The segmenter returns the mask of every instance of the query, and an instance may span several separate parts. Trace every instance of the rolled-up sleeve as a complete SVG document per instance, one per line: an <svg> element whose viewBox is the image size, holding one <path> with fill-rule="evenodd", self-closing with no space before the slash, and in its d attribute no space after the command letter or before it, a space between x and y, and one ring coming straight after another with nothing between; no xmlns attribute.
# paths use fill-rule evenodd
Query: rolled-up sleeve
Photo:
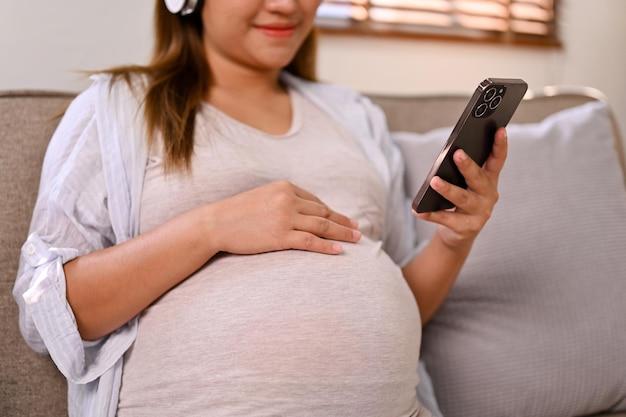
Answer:
<svg viewBox="0 0 626 417"><path fill-rule="evenodd" d="M17 278L13 291L14 298L18 305L20 314L19 322L22 335L30 347L39 353L48 353L64 376L73 383L84 384L95 380L116 363L134 339L133 326L125 326L113 334L97 341L87 342L81 339L71 307L67 301L64 270L63 265L74 258L113 245L115 240L108 214L106 189L94 107L94 89L88 89L74 100L66 112L49 145L43 165L39 193L27 239L22 247Z"/></svg>

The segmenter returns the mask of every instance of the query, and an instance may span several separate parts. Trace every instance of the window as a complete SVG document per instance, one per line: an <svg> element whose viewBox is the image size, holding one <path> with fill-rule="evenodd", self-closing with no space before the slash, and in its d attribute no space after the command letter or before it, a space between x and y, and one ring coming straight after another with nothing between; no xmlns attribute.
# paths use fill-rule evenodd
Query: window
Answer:
<svg viewBox="0 0 626 417"><path fill-rule="evenodd" d="M516 44L528 43L550 45L559 45L556 27L556 0L324 0L318 9L317 26L324 32L376 35L394 35L417 36L487 41Z"/></svg>

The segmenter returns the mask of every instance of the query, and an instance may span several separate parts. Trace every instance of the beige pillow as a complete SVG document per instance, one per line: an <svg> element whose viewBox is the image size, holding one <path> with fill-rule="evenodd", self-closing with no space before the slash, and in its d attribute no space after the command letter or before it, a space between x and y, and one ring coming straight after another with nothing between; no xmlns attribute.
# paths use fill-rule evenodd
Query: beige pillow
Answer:
<svg viewBox="0 0 626 417"><path fill-rule="evenodd" d="M613 149L613 137L608 110L604 103L594 102L556 113L538 124L509 125L509 156L500 181L500 200L491 219L477 239L472 252L446 302L425 329L422 349L423 359L430 374L441 410L446 417L531 416L564 416L585 415L607 410L626 411L626 195L623 176ZM397 132L394 136L406 159L407 200L412 198L451 130L446 128L423 134ZM427 239L433 231L433 225L418 220L417 231L420 239Z"/></svg>

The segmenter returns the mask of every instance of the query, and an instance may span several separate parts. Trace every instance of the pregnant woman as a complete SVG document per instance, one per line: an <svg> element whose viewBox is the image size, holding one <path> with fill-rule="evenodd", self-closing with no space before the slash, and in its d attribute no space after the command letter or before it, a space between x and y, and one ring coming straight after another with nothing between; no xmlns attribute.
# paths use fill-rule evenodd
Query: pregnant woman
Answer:
<svg viewBox="0 0 626 417"><path fill-rule="evenodd" d="M320 0L236 0L156 1L155 49L149 65L115 68L93 75L93 83L71 103L51 141L44 162L40 192L13 293L20 308L20 326L26 340L35 351L48 353L68 380L70 416L430 416L416 398L421 329L446 296L497 199L497 180L506 156L505 130L497 131L492 155L482 169L459 150L454 158L469 187L461 190L435 177L431 185L458 208L425 214L412 214L404 196L402 160L390 137L382 111L361 95L346 88L315 81L315 14ZM414 242L413 216L440 224L429 242Z"/></svg>

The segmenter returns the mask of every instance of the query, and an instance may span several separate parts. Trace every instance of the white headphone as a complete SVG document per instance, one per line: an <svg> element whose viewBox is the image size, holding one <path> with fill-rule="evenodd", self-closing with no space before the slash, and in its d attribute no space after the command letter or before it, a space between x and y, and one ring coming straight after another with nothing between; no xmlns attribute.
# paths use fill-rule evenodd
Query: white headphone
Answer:
<svg viewBox="0 0 626 417"><path fill-rule="evenodd" d="M165 0L165 4L168 10L173 14L188 15L196 11L200 2L199 0Z"/></svg>

